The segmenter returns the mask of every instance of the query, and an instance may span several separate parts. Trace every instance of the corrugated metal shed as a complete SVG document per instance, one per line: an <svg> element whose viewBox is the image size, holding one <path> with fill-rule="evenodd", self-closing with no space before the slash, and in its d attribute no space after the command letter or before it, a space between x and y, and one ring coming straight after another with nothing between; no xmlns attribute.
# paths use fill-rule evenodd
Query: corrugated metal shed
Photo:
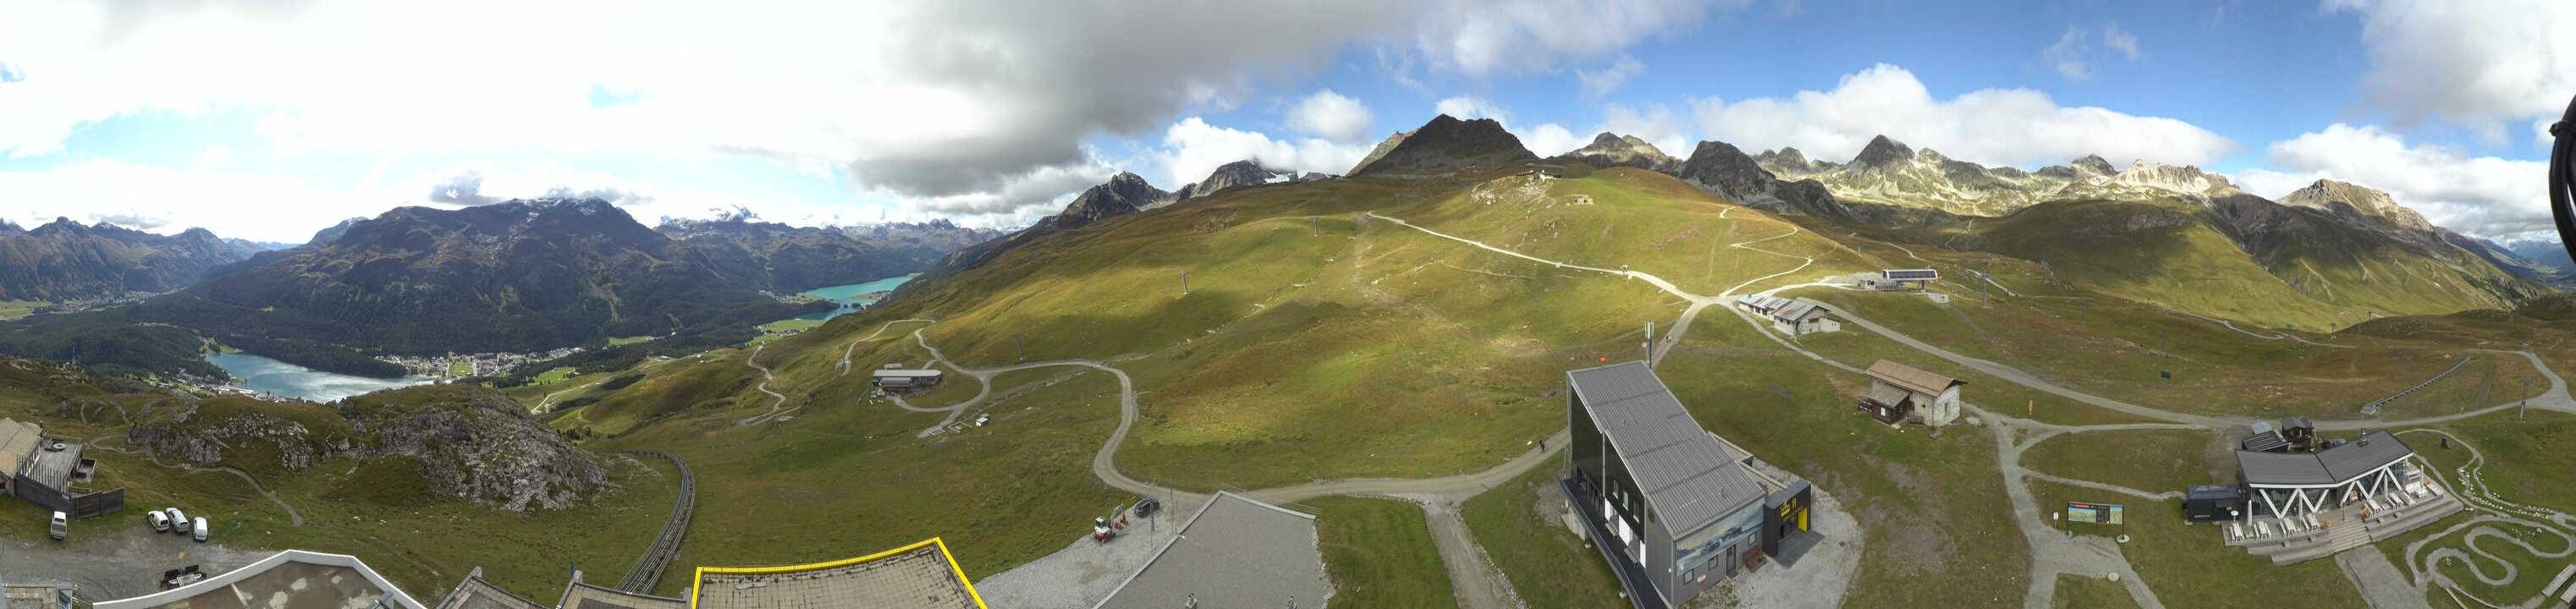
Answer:
<svg viewBox="0 0 2576 609"><path fill-rule="evenodd" d="M1643 361L1570 371L1569 383L1641 490L1649 504L1676 537L1686 535L1763 498L1764 490L1696 421Z"/></svg>

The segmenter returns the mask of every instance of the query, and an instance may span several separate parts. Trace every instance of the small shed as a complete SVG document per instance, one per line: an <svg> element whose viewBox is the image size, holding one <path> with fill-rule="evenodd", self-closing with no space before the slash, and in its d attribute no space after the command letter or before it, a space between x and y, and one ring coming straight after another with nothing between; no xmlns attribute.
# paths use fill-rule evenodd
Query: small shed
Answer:
<svg viewBox="0 0 2576 609"><path fill-rule="evenodd" d="M2187 521L2206 522L2230 520L2246 506L2248 496L2243 487L2232 484L2218 485L2197 485L2188 487L2185 494L2185 509Z"/></svg>
<svg viewBox="0 0 2576 609"><path fill-rule="evenodd" d="M878 387L890 391L918 389L936 385L943 379L943 372L935 369L909 369L887 368L874 371L873 377Z"/></svg>
<svg viewBox="0 0 2576 609"><path fill-rule="evenodd" d="M1860 401L1858 407L1884 423L1912 422L1936 426L1945 425L1956 420L1960 414L1961 389L1965 382L1891 361L1880 360L1865 372L1872 380L1872 386Z"/></svg>
<svg viewBox="0 0 2576 609"><path fill-rule="evenodd" d="M2280 420L2278 432L2281 438L2294 450L2309 450L2315 445L2315 424L2305 417L2291 416Z"/></svg>

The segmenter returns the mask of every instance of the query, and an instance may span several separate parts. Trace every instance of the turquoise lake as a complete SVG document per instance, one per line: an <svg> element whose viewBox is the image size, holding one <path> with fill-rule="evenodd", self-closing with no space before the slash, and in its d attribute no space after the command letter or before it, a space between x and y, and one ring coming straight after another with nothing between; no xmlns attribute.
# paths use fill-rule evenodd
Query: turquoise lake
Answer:
<svg viewBox="0 0 2576 609"><path fill-rule="evenodd" d="M806 295L842 303L841 307L832 311L799 315L798 319L826 320L846 313L858 311L860 307L871 306L878 301L870 295L892 291L910 280L913 276L907 275L875 280L863 283L821 287L801 293Z"/></svg>
<svg viewBox="0 0 2576 609"><path fill-rule="evenodd" d="M252 390L284 397L320 402L327 402L375 391L429 383L435 381L433 377L415 376L388 379L344 375L320 371L248 353L224 353L209 355L204 358L241 381L243 386Z"/></svg>

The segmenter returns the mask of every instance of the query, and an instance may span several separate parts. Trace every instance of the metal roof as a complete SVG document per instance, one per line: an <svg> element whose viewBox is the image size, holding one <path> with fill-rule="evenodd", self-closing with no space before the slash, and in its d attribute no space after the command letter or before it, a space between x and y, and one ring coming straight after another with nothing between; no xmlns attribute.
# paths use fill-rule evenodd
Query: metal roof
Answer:
<svg viewBox="0 0 2576 609"><path fill-rule="evenodd" d="M1290 606L1323 607L1333 591L1326 578L1313 516L1221 490L1189 518L1176 537L1165 544L1146 564L1093 608L1136 608L1159 609L1179 607L1194 594L1200 609L1267 609Z"/></svg>
<svg viewBox="0 0 2576 609"><path fill-rule="evenodd" d="M1943 393L1951 386L1965 384L1961 381L1888 360L1880 360L1868 369L1866 374L1878 380L1912 391L1936 396Z"/></svg>
<svg viewBox="0 0 2576 609"><path fill-rule="evenodd" d="M2356 478L2413 454L2410 448L2385 431L2377 431L2363 436L2353 442L2320 452L2288 454L2244 451L2237 452L2246 483L2260 485L2334 485Z"/></svg>
<svg viewBox="0 0 2576 609"><path fill-rule="evenodd" d="M942 375L943 371L926 369L920 370L900 369L892 370L882 369L873 372L873 376L881 378L916 378L937 377Z"/></svg>
<svg viewBox="0 0 2576 609"><path fill-rule="evenodd" d="M1683 537L1750 503L1760 502L1765 494L1760 485L1697 422L1644 362L1636 361L1568 372L1569 385L1638 485L1649 504L1676 539Z"/></svg>
<svg viewBox="0 0 2576 609"><path fill-rule="evenodd" d="M2284 448L2289 445L2286 439L2277 431L2263 430L2247 437L2240 444L2240 449L2245 451L2268 452Z"/></svg>
<svg viewBox="0 0 2576 609"><path fill-rule="evenodd" d="M85 448L84 444L56 439L41 443L24 465L22 472L24 477L50 488L60 491L67 491L71 477ZM60 451L46 450L45 446L57 442L62 443L66 448Z"/></svg>
<svg viewBox="0 0 2576 609"><path fill-rule="evenodd" d="M1825 315L1826 311L1823 307L1815 303L1800 301L1793 301L1772 311L1771 315L1775 318L1788 321L1796 321L1811 317L1821 317Z"/></svg>
<svg viewBox="0 0 2576 609"><path fill-rule="evenodd" d="M1939 275L1937 269L1883 269L1882 276L1891 280L1907 281L1931 279L1937 279Z"/></svg>

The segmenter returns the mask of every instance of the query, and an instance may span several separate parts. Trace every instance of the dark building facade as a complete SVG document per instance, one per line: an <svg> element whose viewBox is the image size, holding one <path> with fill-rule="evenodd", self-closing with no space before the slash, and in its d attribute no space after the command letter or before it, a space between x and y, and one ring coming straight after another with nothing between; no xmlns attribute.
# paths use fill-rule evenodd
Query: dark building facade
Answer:
<svg viewBox="0 0 2576 609"><path fill-rule="evenodd" d="M1766 487L1698 424L1644 362L1631 362L1568 372L1568 415L1572 438L1568 448L1569 473L1561 486L1636 605L1648 609L1680 606L1716 584L1758 566L1779 549L1781 538L1805 528L1811 492L1803 482L1777 489Z"/></svg>

